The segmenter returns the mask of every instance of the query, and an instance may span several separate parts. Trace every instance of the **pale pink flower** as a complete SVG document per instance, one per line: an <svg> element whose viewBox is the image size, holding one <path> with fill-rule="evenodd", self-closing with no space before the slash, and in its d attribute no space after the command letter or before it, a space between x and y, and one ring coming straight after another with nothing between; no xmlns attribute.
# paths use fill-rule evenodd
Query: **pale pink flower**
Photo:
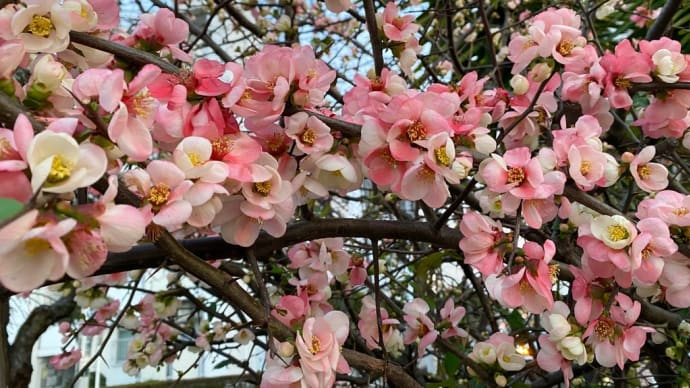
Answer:
<svg viewBox="0 0 690 388"><path fill-rule="evenodd" d="M419 30L420 26L414 23L415 17L412 15L399 16L399 9L395 3L396 2L388 2L381 16L380 15L382 28L384 33L387 38L394 41L405 42L414 34Z"/></svg>
<svg viewBox="0 0 690 388"><path fill-rule="evenodd" d="M133 36L136 38L148 41L156 51L166 48L174 58L186 62L191 62L192 58L189 54L181 50L177 45L188 38L189 34L189 25L183 20L175 17L175 15L169 8L161 8L154 14L148 13L140 15L141 22L134 31Z"/></svg>
<svg viewBox="0 0 690 388"><path fill-rule="evenodd" d="M630 163L630 172L639 188L647 192L661 191L668 186L668 171L664 165L657 163L649 163L654 157L656 151L654 146L647 146L638 153Z"/></svg>
<svg viewBox="0 0 690 388"><path fill-rule="evenodd" d="M352 6L350 0L326 0L326 5L328 10L335 13L339 13L348 10Z"/></svg>
<svg viewBox="0 0 690 388"><path fill-rule="evenodd" d="M633 224L623 216L616 215L612 216L602 215L594 218L590 224L582 224L579 228L579 235L577 244L583 248L589 257L600 262L609 262L615 265L619 269L623 271L629 272L639 268L639 262L633 261L627 251L627 248L637 236L637 230Z"/></svg>
<svg viewBox="0 0 690 388"><path fill-rule="evenodd" d="M640 265L633 273L634 277L644 283L649 284L656 282L661 275L664 264L664 258L672 255L678 250L678 246L671 238L669 230L666 224L661 220L657 218L646 218L638 222L637 227L640 232L632 243L631 248L631 257L635 263L640 263Z"/></svg>
<svg viewBox="0 0 690 388"><path fill-rule="evenodd" d="M499 272L503 265L502 261L504 253L503 246L499 243L503 241L505 237L500 223L475 211L464 214L460 226L460 230L463 236L459 243L460 248L464 254L464 262L473 266L479 270L485 277Z"/></svg>
<svg viewBox="0 0 690 388"><path fill-rule="evenodd" d="M457 326L465 315L466 311L464 307L460 306L456 308L453 299L449 298L440 311L440 317L442 321L440 325L442 327L444 326L444 322L451 327L443 329L441 334L442 338L449 338L454 336L467 337L468 333L463 329Z"/></svg>
<svg viewBox="0 0 690 388"><path fill-rule="evenodd" d="M273 317L274 317L289 327L293 327L302 323L308 311L309 306L306 293L302 296L288 295L282 296L279 301L275 306L271 313Z"/></svg>
<svg viewBox="0 0 690 388"><path fill-rule="evenodd" d="M321 317L309 318L304 322L301 333L296 336L295 345L300 356L299 361L303 374L303 382L312 387L331 386L335 380L335 373L350 373L350 368L342 354L340 348L348 337L349 331L349 320L346 314L339 311L332 311Z"/></svg>
<svg viewBox="0 0 690 388"><path fill-rule="evenodd" d="M429 305L422 299L416 298L403 306L404 319L407 324L407 328L404 333L403 344L410 344L419 339L417 354L418 359L425 355L425 349L435 341L439 334L430 318L426 315L429 313Z"/></svg>
<svg viewBox="0 0 690 388"><path fill-rule="evenodd" d="M191 215L192 205L183 197L194 183L185 179L185 173L177 167L174 163L161 160L154 160L147 166L146 170L139 169L131 170L125 174L125 181L128 187L144 198L145 202L150 204L154 215L152 219L153 222L170 230L174 230L180 227Z"/></svg>
<svg viewBox="0 0 690 388"><path fill-rule="evenodd" d="M534 199L545 198L562 191L565 179L547 179L538 158L532 158L529 149L524 147L509 150L502 156L495 154L490 158L484 160L480 165L478 174L482 182L486 183L489 190L499 193L507 192L521 199ZM563 174L558 171L548 171L546 175L559 176Z"/></svg>
<svg viewBox="0 0 690 388"><path fill-rule="evenodd" d="M361 336L365 339L368 348L372 350L381 349L379 341L378 326L375 301L371 296L365 296L362 300L362 308L359 314L358 328ZM386 351L393 354L402 350L403 346L401 333L397 328L400 322L396 319L390 318L388 312L385 308L380 307L381 322L381 326L383 337L383 341Z"/></svg>
<svg viewBox="0 0 690 388"><path fill-rule="evenodd" d="M658 218L662 220L668 225L676 225L682 227L690 226L690 196L682 194L672 190L659 191L653 198L646 198L640 202L636 216L641 219L652 217Z"/></svg>
<svg viewBox="0 0 690 388"><path fill-rule="evenodd" d="M76 220L68 218L58 222L49 219L43 220L37 226L38 210L32 210L0 229L0 282L7 288L16 292L25 292L30 291L40 286L48 279L56 281L63 277L69 264L69 254L61 238L76 226Z"/></svg>
<svg viewBox="0 0 690 388"><path fill-rule="evenodd" d="M572 145L568 151L568 171L571 178L573 179L580 189L587 191L591 190L597 185L604 186L606 180L605 171L607 160L605 154L589 145L587 144L578 146Z"/></svg>
<svg viewBox="0 0 690 388"><path fill-rule="evenodd" d="M286 135L295 141L297 148L306 154L310 154L318 152L325 152L330 150L334 141L333 137L330 132L330 128L324 124L321 120L304 112L299 112L291 116L285 118Z"/></svg>
<svg viewBox="0 0 690 388"><path fill-rule="evenodd" d="M74 350L57 355L51 357L49 361L53 368L57 370L63 370L68 369L78 363L82 356L81 349L74 349Z"/></svg>
<svg viewBox="0 0 690 388"><path fill-rule="evenodd" d="M613 108L629 108L632 104L632 99L627 90L635 83L647 83L652 81L650 74L653 68L653 64L649 55L641 53L635 51L630 41L626 39L618 43L614 53L606 53L602 58L600 62L602 68L606 71L605 86L605 94L609 99Z"/></svg>
<svg viewBox="0 0 690 388"><path fill-rule="evenodd" d="M672 306L680 308L685 308L690 307L690 259L681 254L677 253L664 260L664 265L662 273L658 281L662 289L665 301Z"/></svg>

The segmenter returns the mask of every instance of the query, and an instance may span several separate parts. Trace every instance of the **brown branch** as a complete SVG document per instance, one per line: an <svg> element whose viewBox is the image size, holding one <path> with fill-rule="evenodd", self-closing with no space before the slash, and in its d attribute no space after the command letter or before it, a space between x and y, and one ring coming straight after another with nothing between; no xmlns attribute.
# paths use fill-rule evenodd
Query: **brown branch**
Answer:
<svg viewBox="0 0 690 388"><path fill-rule="evenodd" d="M645 39L648 40L655 40L661 38L664 34L668 26L671 22L673 18L678 10L681 4L681 0L668 0L657 18L647 32Z"/></svg>
<svg viewBox="0 0 690 388"><path fill-rule="evenodd" d="M36 131L40 131L44 128L43 124L34 119L31 115L26 112L26 109L13 98L1 92L0 93L0 126L7 128L13 128L16 118L21 114L25 114Z"/></svg>
<svg viewBox="0 0 690 388"><path fill-rule="evenodd" d="M15 341L10 347L10 387L21 387L28 386L31 379L31 375L33 370L31 362L31 355L34 344L47 328L62 319L68 317L77 306L74 300L74 293L63 297L55 303L51 305L44 305L33 310L18 332Z"/></svg>
<svg viewBox="0 0 690 388"><path fill-rule="evenodd" d="M7 327L9 323L10 305L10 295L3 293L0 297L0 387L6 387L10 386L10 364L9 345Z"/></svg>
<svg viewBox="0 0 690 388"><path fill-rule="evenodd" d="M225 11L236 21L238 25L248 30L253 34L259 38L265 36L265 31L260 28L246 17L243 12L234 7L230 3L224 5ZM220 0L213 0L216 4L220 3Z"/></svg>
<svg viewBox="0 0 690 388"><path fill-rule="evenodd" d="M147 52L126 46L85 33L73 31L70 31L70 37L71 41L77 43L96 49L114 54L117 57L129 63L133 63L140 66L148 64L153 64L159 67L165 72L178 75L181 73L181 69L160 57Z"/></svg>
<svg viewBox="0 0 690 388"><path fill-rule="evenodd" d="M384 62L381 41L379 38L379 34L376 19L376 9L373 0L363 0L364 9L365 9L366 24L370 37L370 44L371 44L376 76L380 76L384 66Z"/></svg>

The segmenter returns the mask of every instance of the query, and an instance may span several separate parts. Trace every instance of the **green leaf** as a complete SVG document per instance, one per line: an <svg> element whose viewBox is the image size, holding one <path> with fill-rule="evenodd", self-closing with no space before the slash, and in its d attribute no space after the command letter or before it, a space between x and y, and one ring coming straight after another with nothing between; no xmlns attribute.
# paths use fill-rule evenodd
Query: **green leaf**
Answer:
<svg viewBox="0 0 690 388"><path fill-rule="evenodd" d="M24 206L22 203L10 198L0 198L0 222L9 219L17 214L22 210Z"/></svg>
<svg viewBox="0 0 690 388"><path fill-rule="evenodd" d="M525 326L525 322L522 316L518 310L516 309L506 316L506 320L507 320L510 327L513 331L519 330L521 329Z"/></svg>
<svg viewBox="0 0 690 388"><path fill-rule="evenodd" d="M443 365L449 377L453 377L455 375L461 364L461 360L457 356L450 352L446 352L443 359Z"/></svg>

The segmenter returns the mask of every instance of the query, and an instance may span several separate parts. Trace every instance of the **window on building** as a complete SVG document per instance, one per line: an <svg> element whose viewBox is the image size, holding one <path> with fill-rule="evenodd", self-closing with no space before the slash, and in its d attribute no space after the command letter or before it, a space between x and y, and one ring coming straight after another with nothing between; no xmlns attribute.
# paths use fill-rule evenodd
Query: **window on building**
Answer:
<svg viewBox="0 0 690 388"><path fill-rule="evenodd" d="M127 359L128 349L129 345L132 340L134 336L132 332L128 330L118 330L118 336L116 344L116 362L120 363L125 361Z"/></svg>

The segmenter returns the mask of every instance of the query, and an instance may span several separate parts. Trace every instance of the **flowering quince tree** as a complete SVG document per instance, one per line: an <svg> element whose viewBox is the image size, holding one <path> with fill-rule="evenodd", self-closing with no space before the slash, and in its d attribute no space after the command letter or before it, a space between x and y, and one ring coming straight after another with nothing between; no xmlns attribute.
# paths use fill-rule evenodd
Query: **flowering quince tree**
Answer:
<svg viewBox="0 0 690 388"><path fill-rule="evenodd" d="M0 387L25 387L32 378L31 350L41 334L54 324L63 339L62 352L49 358L52 369L73 369L72 385L96 372L94 364L115 332L132 334L123 368L129 376L170 363L178 367L185 354L207 355L219 369L232 365L244 372L227 379L265 387L393 386L605 386L628 380L659 386L690 386L690 119L690 39L681 26L690 16L680 0L550 2L530 0L464 2L341 0L250 3L153 0L149 12L120 19L121 8L146 4L108 0L26 0L0 2ZM36 308L8 335L7 325L20 319L17 302ZM102 346L81 348L85 336L98 338ZM180 379L194 368L194 362L179 369Z"/></svg>

